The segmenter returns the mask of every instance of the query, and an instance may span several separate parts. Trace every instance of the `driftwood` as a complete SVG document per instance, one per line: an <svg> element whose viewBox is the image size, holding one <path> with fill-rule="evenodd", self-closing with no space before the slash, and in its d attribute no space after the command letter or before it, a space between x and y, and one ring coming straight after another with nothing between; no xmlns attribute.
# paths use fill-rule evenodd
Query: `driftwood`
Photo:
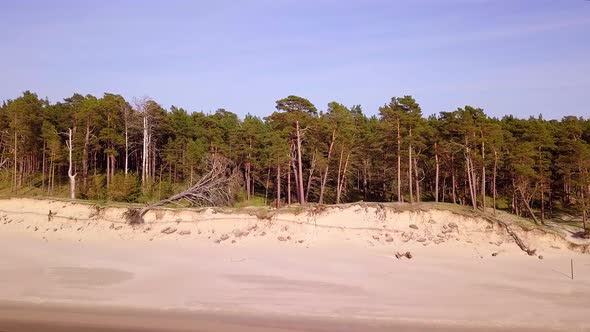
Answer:
<svg viewBox="0 0 590 332"><path fill-rule="evenodd" d="M404 253L400 252L397 252L395 255L396 258L399 259L404 258L404 257L408 259L412 259L413 255L408 251Z"/></svg>
<svg viewBox="0 0 590 332"><path fill-rule="evenodd" d="M208 158L209 171L204 175L193 185L189 189L155 203L150 204L140 209L130 209L125 213L125 217L130 224L139 224L143 223L143 217L150 209L170 203L180 204L179 202L184 201L190 206L224 206L229 205L232 200L232 189L238 186L240 177L237 172L232 171L228 159L218 156Z"/></svg>

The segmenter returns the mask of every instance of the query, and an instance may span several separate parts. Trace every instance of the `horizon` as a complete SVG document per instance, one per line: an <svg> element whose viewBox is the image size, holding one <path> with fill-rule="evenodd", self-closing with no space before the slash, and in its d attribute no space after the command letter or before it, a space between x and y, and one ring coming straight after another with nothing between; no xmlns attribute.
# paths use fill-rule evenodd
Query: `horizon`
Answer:
<svg viewBox="0 0 590 332"><path fill-rule="evenodd" d="M590 4L586 1L523 1L454 0L443 2L423 0L411 3L374 1L360 3L273 1L254 1L246 5L224 1L216 4L175 1L168 3L144 2L139 9L131 1L78 3L73 1L44 2L34 1L0 4L0 35L3 39L0 68L10 80L0 81L0 100L14 99L27 89L55 103L76 93L100 96L105 92L119 94L130 100L148 95L167 109L173 105L191 112L211 113L223 107L243 118L246 114L264 116L274 112L275 101L289 95L298 95L308 99L322 111L331 100L349 106L360 104L368 116L378 114L378 108L395 96L412 95L420 104L425 116L470 105L481 108L491 117L510 115L520 118L538 117L559 120L568 115L580 117L589 113L582 103L590 84L590 60L582 54L590 54L590 47L585 40L590 23Z"/></svg>

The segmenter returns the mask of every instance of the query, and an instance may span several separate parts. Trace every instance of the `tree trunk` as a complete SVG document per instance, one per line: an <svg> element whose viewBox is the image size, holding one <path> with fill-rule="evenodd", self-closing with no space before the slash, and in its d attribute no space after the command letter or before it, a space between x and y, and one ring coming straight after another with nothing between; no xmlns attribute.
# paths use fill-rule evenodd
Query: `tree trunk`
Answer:
<svg viewBox="0 0 590 332"><path fill-rule="evenodd" d="M296 125L297 147L298 169L299 182L298 180L299 196L299 198L300 204L305 205L304 188L303 182L302 161L301 141L300 132L299 121L296 121Z"/></svg>
<svg viewBox="0 0 590 332"><path fill-rule="evenodd" d="M455 163L453 155L451 153L451 180L452 184L453 204L457 204L457 180L455 176Z"/></svg>
<svg viewBox="0 0 590 332"><path fill-rule="evenodd" d="M414 168L416 188L416 201L419 202L421 201L420 194L420 184L418 168L417 162L417 158L414 157L413 160L414 164Z"/></svg>
<svg viewBox="0 0 590 332"><path fill-rule="evenodd" d="M73 173L72 156L73 145L72 144L72 129L70 128L69 130L67 148L68 146L69 154L69 162L68 175L70 182L70 198L75 200L76 196L76 189L75 180L76 174Z"/></svg>
<svg viewBox="0 0 590 332"><path fill-rule="evenodd" d="M251 185L250 178L250 169L251 165L249 161L247 161L245 167L245 176L246 194L247 194L246 198L249 202L250 198L250 183Z"/></svg>
<svg viewBox="0 0 590 332"><path fill-rule="evenodd" d="M584 193L585 189L583 186L581 189L581 199L583 203L582 210L582 217L584 234L585 236L587 232L587 208L586 199Z"/></svg>
<svg viewBox="0 0 590 332"><path fill-rule="evenodd" d="M542 181L541 186L541 223L544 224L545 214L545 204L544 200L545 200L544 194L545 188L544 189L544 184Z"/></svg>
<svg viewBox="0 0 590 332"><path fill-rule="evenodd" d="M512 213L518 215L519 215L518 212L516 198L516 190L514 178L513 176L511 180L512 181L512 185L513 189L512 194L512 203L511 201Z"/></svg>
<svg viewBox="0 0 590 332"><path fill-rule="evenodd" d="M109 155L107 153L106 158L106 188L108 192L110 185L110 173L111 175L110 169L110 165L111 163Z"/></svg>
<svg viewBox="0 0 590 332"><path fill-rule="evenodd" d="M496 201L497 189L496 185L497 173L497 163L498 161L497 152L494 148L494 159L493 178L493 205L494 215L496 215Z"/></svg>
<svg viewBox="0 0 590 332"><path fill-rule="evenodd" d="M86 123L85 139L83 148L82 165L82 166L83 187L87 189L88 171L89 167L88 166L88 156L90 133L90 124L88 119Z"/></svg>
<svg viewBox="0 0 590 332"><path fill-rule="evenodd" d="M473 162L473 158L470 152L469 162L470 164L471 177L472 181L471 183L473 188L472 189L473 194L472 203L474 205L474 209L477 209L477 181L476 170Z"/></svg>
<svg viewBox="0 0 590 332"><path fill-rule="evenodd" d="M339 184L337 190L337 196L336 203L339 205L343 190L346 180L346 175L350 154L347 154L343 167L342 172L342 176L339 169Z"/></svg>
<svg viewBox="0 0 590 332"><path fill-rule="evenodd" d="M413 144L409 143L408 160L408 177L409 191L410 201L411 205L414 201L413 193L413 189L412 162L412 145ZM412 132L411 134L412 129L410 126L409 131L410 140L411 140Z"/></svg>
<svg viewBox="0 0 590 332"><path fill-rule="evenodd" d="M14 150L13 148L14 154L13 175L13 190L15 193L18 189L17 178L18 167L17 166L18 147L17 132L17 117L15 113L14 120L15 127L14 130Z"/></svg>
<svg viewBox="0 0 590 332"><path fill-rule="evenodd" d="M336 194L336 204L339 204L340 198L340 187L341 177L341 173L343 158L344 151L345 150L341 149L341 152L338 165L337 181Z"/></svg>
<svg viewBox="0 0 590 332"><path fill-rule="evenodd" d="M48 176L47 193L50 194L51 192L52 179L53 165L53 153L51 153L49 159Z"/></svg>
<svg viewBox="0 0 590 332"><path fill-rule="evenodd" d="M398 201L400 204L403 200L401 193L401 143L400 124L400 120L398 115L397 122L397 189Z"/></svg>
<svg viewBox="0 0 590 332"><path fill-rule="evenodd" d="M327 158L326 165L323 176L321 185L320 190L319 204L323 204L323 200L328 174L329 169L329 165L335 141L335 130L333 130L332 135L331 143L330 144Z"/></svg>
<svg viewBox="0 0 590 332"><path fill-rule="evenodd" d="M291 171L289 170L286 172L288 173L287 182L287 204L290 205L291 205ZM289 168L291 168L290 165Z"/></svg>
<svg viewBox="0 0 590 332"><path fill-rule="evenodd" d="M151 157L151 173L150 177L153 178L155 178L156 174L156 167L157 153L155 144L149 144L151 148L150 159ZM151 143L151 137L152 133L150 132L148 138L149 136L149 140ZM160 166L162 163L162 161L160 161ZM160 178L161 180L161 175Z"/></svg>
<svg viewBox="0 0 590 332"><path fill-rule="evenodd" d="M483 132L481 133L482 143L482 174L481 189L482 203L483 211L486 212L486 183L486 178L485 157L485 144L484 139Z"/></svg>
<svg viewBox="0 0 590 332"><path fill-rule="evenodd" d="M124 173L126 177L128 175L128 171L129 149L128 129L128 121L126 117L125 122L125 150Z"/></svg>
<svg viewBox="0 0 590 332"><path fill-rule="evenodd" d="M270 175L271 169L272 168L268 167L267 174L267 176L265 188L265 205L267 205L268 199L268 190L270 183Z"/></svg>
<svg viewBox="0 0 590 332"><path fill-rule="evenodd" d="M472 168L471 161L471 152L469 148L467 146L467 142L465 142L465 169L467 173L467 179L469 187L469 192L471 196L471 204L474 210L477 210L477 199L475 196L475 192L473 184L474 184L475 180L473 177L473 173L471 169Z"/></svg>
<svg viewBox="0 0 590 332"><path fill-rule="evenodd" d="M363 194L364 200L367 200L368 194L368 183L367 179L368 165L368 161L365 159L363 162Z"/></svg>
<svg viewBox="0 0 590 332"><path fill-rule="evenodd" d="M43 190L45 189L45 185L46 175L45 177L46 171L46 149L47 143L45 139L43 141L42 160L42 184L41 189Z"/></svg>
<svg viewBox="0 0 590 332"><path fill-rule="evenodd" d="M311 163L309 171L309 175L307 183L307 186L305 194L305 200L306 202L309 201L309 194L311 189L313 178L313 174L315 169L316 161L316 155L317 151L314 151L314 154L313 154Z"/></svg>
<svg viewBox="0 0 590 332"><path fill-rule="evenodd" d="M443 178L442 191L441 200L444 204L445 201L445 198L447 186L446 187L447 180L446 182L447 178L446 176L444 177Z"/></svg>
<svg viewBox="0 0 590 332"><path fill-rule="evenodd" d="M280 208L281 204L280 205L281 197L281 169L280 164L277 164L277 191L276 204L276 208Z"/></svg>
<svg viewBox="0 0 590 332"><path fill-rule="evenodd" d="M522 190L518 189L518 191L520 194L522 201L529 213L533 220L534 220L535 224L537 224L539 223L531 208L527 199L526 199Z"/></svg>
<svg viewBox="0 0 590 332"><path fill-rule="evenodd" d="M295 182L294 183L296 191L296 195L295 200L299 202L300 202L300 197L299 188L300 190L299 183L299 177L297 169L298 168L296 163L297 162L293 161L291 167L292 165L293 174Z"/></svg>
<svg viewBox="0 0 590 332"><path fill-rule="evenodd" d="M439 200L439 161L437 144L436 141L434 145L435 149L435 202L438 202Z"/></svg>
<svg viewBox="0 0 590 332"><path fill-rule="evenodd" d="M145 114L146 110L144 110L143 123L143 142L142 165L142 188L145 192L148 181L150 174L150 169L149 171L150 165L150 142L149 123L148 116L149 115Z"/></svg>

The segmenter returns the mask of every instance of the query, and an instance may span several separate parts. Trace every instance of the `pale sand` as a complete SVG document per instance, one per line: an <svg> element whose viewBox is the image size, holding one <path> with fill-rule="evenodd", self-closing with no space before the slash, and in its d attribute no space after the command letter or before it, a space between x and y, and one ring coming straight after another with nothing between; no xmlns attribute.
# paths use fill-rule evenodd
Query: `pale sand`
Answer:
<svg viewBox="0 0 590 332"><path fill-rule="evenodd" d="M497 227L490 228L487 222L442 211L391 213L358 206L330 210L316 216L284 214L262 221L246 214L234 215L213 212L161 211L148 215L148 225L134 229L124 224L120 215L125 209L108 208L95 217L93 208L81 204L23 199L0 200L0 330L13 331L39 330L72 331L78 329L104 331L120 326L121 330L162 331L357 331L550 330L590 330L587 307L590 302L590 256L565 249L562 241L551 236L522 234L544 256L542 260L526 255ZM392 257L395 252L410 250L415 258L399 260ZM452 232L442 232L449 222L456 223L459 228ZM570 278L570 258L575 262L575 279ZM178 228L174 234L160 233L166 227ZM58 214L49 221L47 215L50 209ZM445 242L433 244L438 237ZM192 234L179 235L184 229ZM418 230L408 227L417 224Z"/></svg>

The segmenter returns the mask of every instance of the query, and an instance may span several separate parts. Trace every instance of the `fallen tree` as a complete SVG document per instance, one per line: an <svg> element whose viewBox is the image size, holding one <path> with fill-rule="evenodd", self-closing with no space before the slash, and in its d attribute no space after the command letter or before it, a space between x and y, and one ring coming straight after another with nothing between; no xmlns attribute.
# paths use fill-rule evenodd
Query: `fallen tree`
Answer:
<svg viewBox="0 0 590 332"><path fill-rule="evenodd" d="M512 237L519 248L530 256L532 256L536 255L536 249L531 248L525 244L525 243L512 229L507 223L496 218L484 217L486 219L490 222L492 223L496 223L500 225L505 228L506 232Z"/></svg>
<svg viewBox="0 0 590 332"><path fill-rule="evenodd" d="M240 179L238 172L231 167L228 159L220 156L213 156L208 158L208 171L192 186L188 189L163 200L148 205L140 209L129 209L125 214L126 220L131 224L140 224L144 222L143 217L150 210L156 207L171 203L186 206L226 206L231 204L232 200L232 193L238 188ZM182 205L181 202L188 203Z"/></svg>

